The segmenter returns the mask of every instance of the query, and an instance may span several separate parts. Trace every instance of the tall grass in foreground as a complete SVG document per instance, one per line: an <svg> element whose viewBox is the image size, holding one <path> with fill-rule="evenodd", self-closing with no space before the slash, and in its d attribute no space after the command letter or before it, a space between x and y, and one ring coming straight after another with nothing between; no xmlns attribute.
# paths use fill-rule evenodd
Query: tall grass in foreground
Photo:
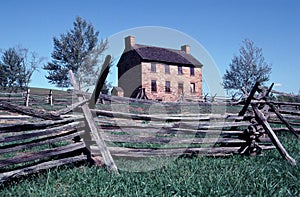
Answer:
<svg viewBox="0 0 300 197"><path fill-rule="evenodd" d="M277 150L265 152L265 156L259 157L246 156L242 157L238 155L221 158L205 157L179 158L167 165L156 170L141 172L133 172L121 171L119 176L109 173L104 168L83 166L77 167L70 165L53 169L0 186L0 196L300 196L299 182L300 174L300 145L299 141L289 134L279 134L280 139L287 150L298 162L298 166L292 166L287 162L282 159ZM127 161L127 165L135 165L134 161Z"/></svg>

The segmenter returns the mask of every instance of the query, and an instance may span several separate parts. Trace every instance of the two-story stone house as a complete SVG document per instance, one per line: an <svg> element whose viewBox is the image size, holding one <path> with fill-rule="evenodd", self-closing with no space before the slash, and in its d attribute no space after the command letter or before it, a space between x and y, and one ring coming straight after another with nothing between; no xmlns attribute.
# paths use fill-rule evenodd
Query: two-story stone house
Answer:
<svg viewBox="0 0 300 197"><path fill-rule="evenodd" d="M122 88L126 97L136 97L140 89L143 87L148 98L153 100L172 101L177 101L182 94L186 97L192 96L200 98L202 95L202 64L190 54L190 47L187 45L182 46L181 50L171 49L145 45L135 44L135 39L132 35L125 38L125 49L119 60L117 65L118 69L118 86Z"/></svg>

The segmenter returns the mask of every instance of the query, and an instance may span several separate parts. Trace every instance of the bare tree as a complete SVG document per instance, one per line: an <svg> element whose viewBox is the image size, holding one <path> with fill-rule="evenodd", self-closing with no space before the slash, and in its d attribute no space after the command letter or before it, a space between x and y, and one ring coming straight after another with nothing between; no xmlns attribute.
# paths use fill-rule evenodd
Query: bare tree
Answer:
<svg viewBox="0 0 300 197"><path fill-rule="evenodd" d="M225 89L232 90L239 90L244 87L248 92L253 87L256 82L260 82L262 84L268 81L271 72L271 68L270 64L266 63L261 48L254 46L254 42L246 38L243 42L244 46L241 46L240 51L239 49L240 55L238 56L234 56L231 63L226 71L225 75L223 77L223 85Z"/></svg>

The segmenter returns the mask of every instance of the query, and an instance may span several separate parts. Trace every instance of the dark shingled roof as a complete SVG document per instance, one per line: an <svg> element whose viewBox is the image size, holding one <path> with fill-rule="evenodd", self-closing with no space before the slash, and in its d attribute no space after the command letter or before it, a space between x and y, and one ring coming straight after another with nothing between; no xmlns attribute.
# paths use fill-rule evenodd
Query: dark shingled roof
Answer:
<svg viewBox="0 0 300 197"><path fill-rule="evenodd" d="M150 46L145 45L135 44L133 49L137 52L144 61L153 61L165 63L178 64L190 66L195 66L200 67L204 66L199 61L190 54L185 53L184 51L172 49L158 47Z"/></svg>

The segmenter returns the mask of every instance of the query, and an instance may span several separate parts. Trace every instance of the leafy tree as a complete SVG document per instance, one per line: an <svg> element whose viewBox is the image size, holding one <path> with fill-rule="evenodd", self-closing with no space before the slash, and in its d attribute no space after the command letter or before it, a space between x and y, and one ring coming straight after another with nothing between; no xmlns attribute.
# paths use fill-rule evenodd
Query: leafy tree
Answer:
<svg viewBox="0 0 300 197"><path fill-rule="evenodd" d="M10 48L4 51L1 58L0 65L0 83L1 89L12 91L18 89L23 89L29 85L32 75L38 68L39 64L43 61L44 58L39 58L37 54L32 52L28 59L29 50L25 48L17 47L13 47L15 48Z"/></svg>
<svg viewBox="0 0 300 197"><path fill-rule="evenodd" d="M45 65L44 69L48 71L48 76L46 76L50 83L55 84L59 87L69 87L71 84L69 80L68 73L69 70L72 70L74 74L78 84L79 88L82 89L94 84L100 71L98 64L101 60L101 54L107 49L108 45L107 40L101 40L99 45L98 42L98 38L99 32L95 32L92 24L88 24L85 20L80 17L76 17L76 19L73 23L73 29L69 30L66 34L61 34L59 38L54 37L53 41L54 43L54 49L51 55L52 61Z"/></svg>
<svg viewBox="0 0 300 197"><path fill-rule="evenodd" d="M239 90L244 87L249 92L256 82L260 82L262 84L269 80L269 76L271 72L271 66L267 63L265 61L261 48L254 46L254 42L246 38L243 42L244 46L241 46L239 52L240 52L239 56L234 56L228 70L227 70L223 77L223 85L225 89L232 90Z"/></svg>

